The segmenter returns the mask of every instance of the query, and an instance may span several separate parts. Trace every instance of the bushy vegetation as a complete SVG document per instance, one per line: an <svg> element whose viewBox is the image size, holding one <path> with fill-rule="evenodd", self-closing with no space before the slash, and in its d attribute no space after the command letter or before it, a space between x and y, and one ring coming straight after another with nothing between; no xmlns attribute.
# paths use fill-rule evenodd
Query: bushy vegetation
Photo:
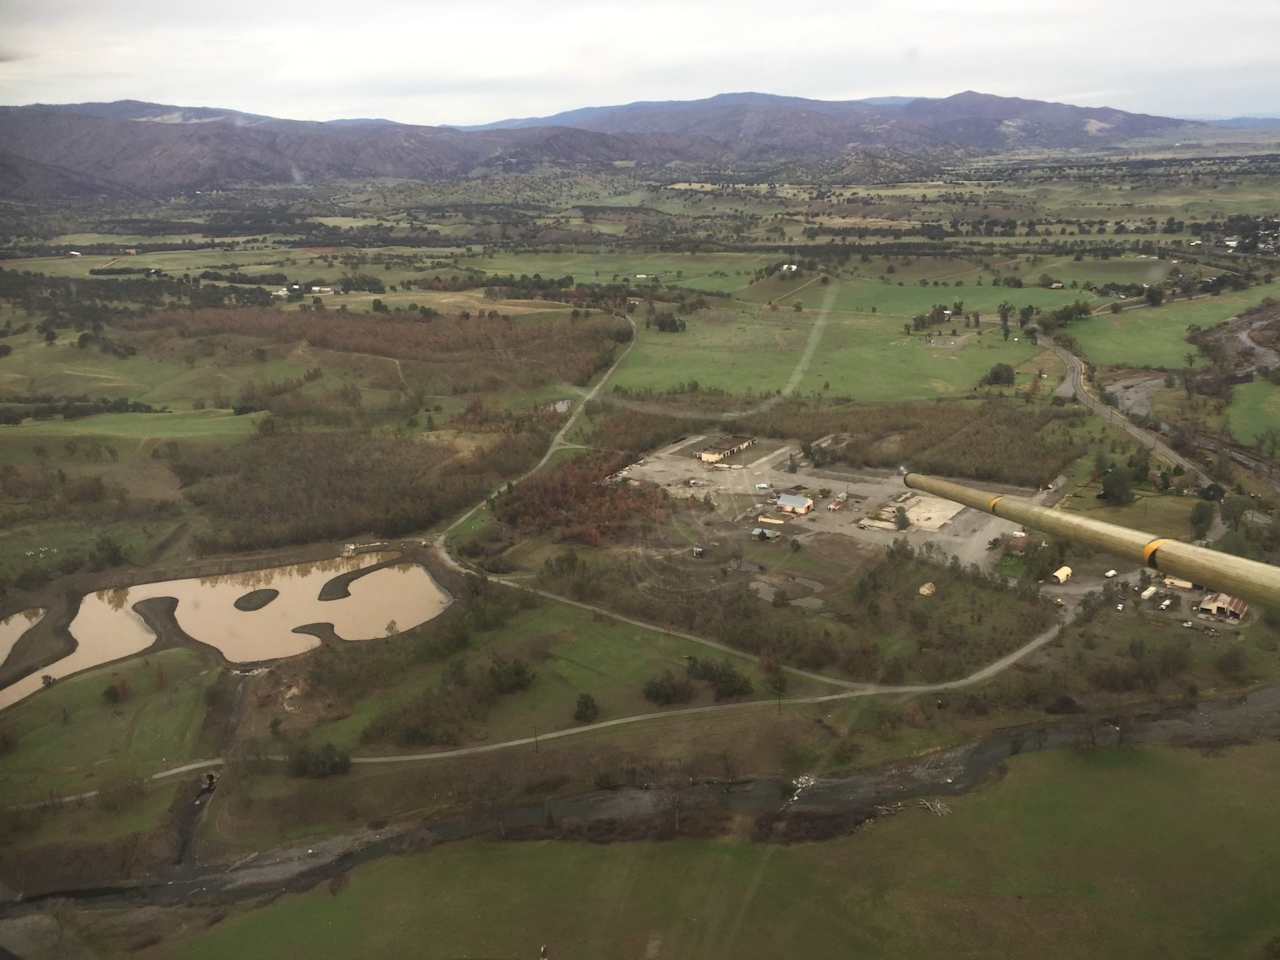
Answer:
<svg viewBox="0 0 1280 960"><path fill-rule="evenodd" d="M594 454L571 460L531 477L497 497L492 505L494 516L520 533L554 533L559 539L597 545L659 518L668 511L668 496L653 485L638 485L606 479L627 461L628 457L615 454Z"/></svg>
<svg viewBox="0 0 1280 960"><path fill-rule="evenodd" d="M169 330L187 338L229 333L277 342L306 341L313 346L336 351L418 361L450 376L455 393L515 384L528 387L561 380L582 385L611 362L616 348L631 338L631 328L625 321L603 314L577 321L562 317L503 317L494 312L476 316L409 319L398 316L383 317L326 310L302 313L263 309L227 309L155 313L124 320L127 329Z"/></svg>
<svg viewBox="0 0 1280 960"><path fill-rule="evenodd" d="M1037 598L1034 584L1011 586L976 569L962 569L958 563L941 564L932 549L918 554L904 541L897 541L879 563L832 600L833 617L811 617L794 608L764 602L741 578L708 584L702 591L652 593L633 568L611 560L586 560L570 551L547 560L539 579L551 589L577 599L603 603L621 612L716 639L767 659L815 670L834 668L858 680L900 682L910 675L933 681L958 677L1019 647L1053 622L1052 607ZM697 660L690 663L687 677L659 675L645 687L645 696L657 703L683 702L691 697L690 680L708 681L719 696L741 696L750 690L740 686L731 664ZM916 589L925 580L936 583L936 598L921 598Z"/></svg>
<svg viewBox="0 0 1280 960"><path fill-rule="evenodd" d="M326 743L317 749L306 745L299 745L290 752L288 762L289 773L296 777L321 778L349 773L351 765L350 754L338 749L333 743Z"/></svg>
<svg viewBox="0 0 1280 960"><path fill-rule="evenodd" d="M530 467L545 447L546 437L535 432L497 436L487 448L463 456L447 446L358 431L284 432L260 436L230 449L185 449L172 466L183 482L187 498L214 521L196 537L198 545L206 551L252 549L314 540L331 539L367 531L391 537L427 527L480 499L503 479Z"/></svg>
<svg viewBox="0 0 1280 960"><path fill-rule="evenodd" d="M749 428L771 436L798 437L806 441L806 452L816 464L840 462L855 466L897 467L904 464L913 470L1035 486L1044 484L1086 451L1085 444L1070 431L1088 415L1084 409L1036 406L1009 401L991 400L978 406L965 404L891 405L833 407L803 400L785 404L745 421ZM811 441L834 434L836 438L820 447Z"/></svg>

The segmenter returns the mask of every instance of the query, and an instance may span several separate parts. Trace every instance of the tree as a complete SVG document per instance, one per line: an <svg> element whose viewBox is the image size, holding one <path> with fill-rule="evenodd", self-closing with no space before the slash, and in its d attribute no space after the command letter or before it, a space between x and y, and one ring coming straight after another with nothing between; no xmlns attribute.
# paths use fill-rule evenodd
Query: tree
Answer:
<svg viewBox="0 0 1280 960"><path fill-rule="evenodd" d="M578 696L574 713L574 720L579 723L593 723L599 715L599 707L593 696L588 693L583 693Z"/></svg>
<svg viewBox="0 0 1280 960"><path fill-rule="evenodd" d="M1215 664L1220 672L1226 677L1233 680L1240 680L1247 672L1248 666L1247 657L1242 646L1237 645L1226 651L1216 659Z"/></svg>
<svg viewBox="0 0 1280 960"><path fill-rule="evenodd" d="M1202 539L1206 536L1212 525L1214 513L1212 503L1200 499L1193 507L1190 514L1190 522L1193 539Z"/></svg>
<svg viewBox="0 0 1280 960"><path fill-rule="evenodd" d="M1147 304L1152 307L1156 307L1161 306L1164 301L1164 291L1162 287L1152 285L1147 288L1145 292L1145 299Z"/></svg>
<svg viewBox="0 0 1280 960"><path fill-rule="evenodd" d="M899 506L895 512L895 526L897 530L902 531L908 529L910 525L910 521L906 511L903 507Z"/></svg>
<svg viewBox="0 0 1280 960"><path fill-rule="evenodd" d="M1103 499L1108 503L1115 506L1125 505L1132 502L1135 498L1132 488L1132 481L1128 470L1117 466L1103 478L1102 489Z"/></svg>
<svg viewBox="0 0 1280 960"><path fill-rule="evenodd" d="M981 380L981 385L1013 385L1016 379L1014 368L1006 363L996 363Z"/></svg>
<svg viewBox="0 0 1280 960"><path fill-rule="evenodd" d="M1249 498L1233 495L1225 497L1220 503L1219 509L1224 521L1234 529L1239 530L1241 522L1250 505Z"/></svg>

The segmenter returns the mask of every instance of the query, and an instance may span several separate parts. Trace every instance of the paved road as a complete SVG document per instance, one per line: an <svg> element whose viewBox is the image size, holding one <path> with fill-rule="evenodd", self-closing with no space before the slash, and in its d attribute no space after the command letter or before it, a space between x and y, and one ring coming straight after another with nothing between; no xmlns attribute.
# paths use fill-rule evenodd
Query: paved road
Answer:
<svg viewBox="0 0 1280 960"><path fill-rule="evenodd" d="M1090 392L1086 379L1084 361L1056 343L1051 347L1067 367L1069 380L1073 394L1096 414L1108 420L1128 433L1158 456L1181 467L1204 486L1210 482L1203 470L1195 463L1172 449L1157 435L1133 423L1119 411L1109 406Z"/></svg>

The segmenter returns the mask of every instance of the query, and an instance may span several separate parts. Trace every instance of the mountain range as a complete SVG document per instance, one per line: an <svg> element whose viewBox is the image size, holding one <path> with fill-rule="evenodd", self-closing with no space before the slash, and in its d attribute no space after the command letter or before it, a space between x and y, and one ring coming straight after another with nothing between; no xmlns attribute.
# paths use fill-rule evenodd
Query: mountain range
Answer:
<svg viewBox="0 0 1280 960"><path fill-rule="evenodd" d="M918 174L941 159L1025 149L1072 149L1108 146L1204 125L1180 119L967 92L944 98L887 97L846 101L827 101L753 93L731 93L693 101L640 102L617 106L584 108L541 118L512 119L474 127L422 126L377 119L298 121L208 107L183 107L135 101L0 107L0 197L21 200L123 196L161 196L209 188L376 178L437 180L495 172L522 172L541 167L605 168L624 161L646 169L681 164L700 170L795 168L874 177L879 166Z"/></svg>

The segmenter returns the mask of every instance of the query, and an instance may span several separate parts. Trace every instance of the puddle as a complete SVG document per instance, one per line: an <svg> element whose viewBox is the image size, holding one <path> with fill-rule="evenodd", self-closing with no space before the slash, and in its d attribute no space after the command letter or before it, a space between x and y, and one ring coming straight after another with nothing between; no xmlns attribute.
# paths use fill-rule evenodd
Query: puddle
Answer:
<svg viewBox="0 0 1280 960"><path fill-rule="evenodd" d="M229 662L238 663L279 659L304 653L320 645L318 638L293 631L310 624L331 624L338 637L348 641L377 639L414 627L437 616L451 600L424 568L416 564L399 564L377 570L351 581L347 598L320 600L321 589L333 578L393 559L396 554L380 553L210 577L156 582L85 595L69 630L79 645L72 654L0 691L0 710L40 689L43 674L59 678L144 651L156 641L153 633L133 607L143 599L176 598L175 621L188 636L218 649ZM236 602L252 591L276 591L273 600L256 610L237 609Z"/></svg>
<svg viewBox="0 0 1280 960"><path fill-rule="evenodd" d="M13 614L0 622L0 666L5 661L21 636L38 623L46 611L42 608L32 608Z"/></svg>

